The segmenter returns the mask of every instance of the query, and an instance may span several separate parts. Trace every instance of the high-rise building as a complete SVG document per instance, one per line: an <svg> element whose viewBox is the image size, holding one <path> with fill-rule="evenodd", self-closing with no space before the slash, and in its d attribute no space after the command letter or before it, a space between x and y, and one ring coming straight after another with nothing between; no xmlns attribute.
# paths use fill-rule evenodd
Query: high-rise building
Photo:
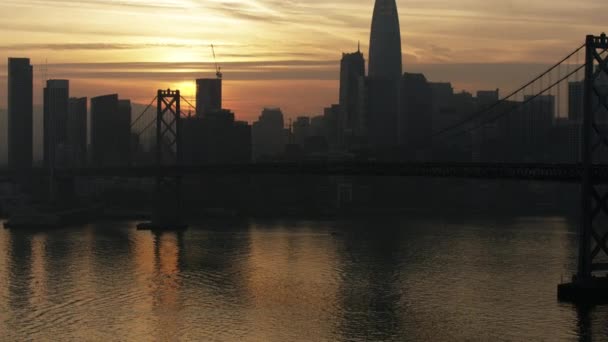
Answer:
<svg viewBox="0 0 608 342"><path fill-rule="evenodd" d="M402 72L402 56L400 27L397 7L395 0L376 0L373 14L370 39L369 60L369 78L392 79L400 79Z"/></svg>
<svg viewBox="0 0 608 342"><path fill-rule="evenodd" d="M336 151L340 150L341 144L343 140L343 132L341 129L341 124L340 115L343 111L340 105L334 104L329 107L324 108L324 112L323 119L325 131L325 137L331 151Z"/></svg>
<svg viewBox="0 0 608 342"><path fill-rule="evenodd" d="M453 87L451 83L441 82L430 82L429 85L432 91L433 103L433 131L436 132L443 130L458 121L458 116L454 104L454 98L455 96Z"/></svg>
<svg viewBox="0 0 608 342"><path fill-rule="evenodd" d="M118 152L118 161L120 165L129 165L131 162L131 155L132 139L131 131L132 109L131 100L122 99L118 101L118 114L116 120L116 134L115 138L120 149Z"/></svg>
<svg viewBox="0 0 608 342"><path fill-rule="evenodd" d="M69 105L69 80L47 80L44 90L43 99L43 159L45 167L57 166L58 159L64 159L62 153L66 150L67 136L67 124Z"/></svg>
<svg viewBox="0 0 608 342"><path fill-rule="evenodd" d="M399 83L399 79L395 80L373 78L369 77L366 81L367 100L366 105L367 118L366 119L367 133L370 145L375 148L388 148L398 146L398 125L400 88Z"/></svg>
<svg viewBox="0 0 608 342"><path fill-rule="evenodd" d="M479 110L483 110L481 109L487 108L495 104L499 101L499 89L495 89L497 90L481 90L477 92L477 106Z"/></svg>
<svg viewBox="0 0 608 342"><path fill-rule="evenodd" d="M310 117L301 116L294 121L292 125L292 129L293 143L303 147L307 139L310 135Z"/></svg>
<svg viewBox="0 0 608 342"><path fill-rule="evenodd" d="M253 123L252 130L252 138L253 156L255 160L273 158L283 153L287 142L287 137L285 133L284 117L280 108L264 108L261 115L257 121Z"/></svg>
<svg viewBox="0 0 608 342"><path fill-rule="evenodd" d="M367 90L368 97L366 102L367 118L367 129L370 144L374 147L383 149L398 146L398 126L400 87L400 82L402 74L402 57L400 28L396 0L376 0L372 21L370 38L369 63Z"/></svg>
<svg viewBox="0 0 608 342"><path fill-rule="evenodd" d="M9 168L14 169L27 169L32 167L33 157L33 69L28 58L8 58L8 96L7 100L8 104L8 160Z"/></svg>
<svg viewBox="0 0 608 342"><path fill-rule="evenodd" d="M214 79L196 79L196 112L197 116L203 116L215 112L221 111L222 107L222 79L218 78Z"/></svg>
<svg viewBox="0 0 608 342"><path fill-rule="evenodd" d="M244 122L235 121L235 114L229 110L223 109L223 110L210 113L202 117L196 116L187 117L182 119L183 162L187 165L214 164L243 163L247 163L251 161L251 127L248 123Z"/></svg>
<svg viewBox="0 0 608 342"><path fill-rule="evenodd" d="M572 120L582 120L585 108L584 103L585 81L576 81L574 82L569 82L568 87L568 118ZM603 123L608 122L608 110L604 107L602 105L599 100L598 94L592 93L592 109L595 113L594 115L597 121L599 121ZM599 94L602 98L608 95L608 76L601 72L600 75L596 81L595 87Z"/></svg>
<svg viewBox="0 0 608 342"><path fill-rule="evenodd" d="M534 98L532 95L525 95L524 100L525 104L522 109L519 121L519 128L524 134L523 139L524 145L520 154L525 157L525 161L546 161L549 150L547 147L555 117L556 99L554 95L541 95Z"/></svg>
<svg viewBox="0 0 608 342"><path fill-rule="evenodd" d="M341 123L345 136L349 136L362 135L364 127L364 106L365 60L362 53L359 50L353 53L343 54L341 62L339 103L343 113Z"/></svg>
<svg viewBox="0 0 608 342"><path fill-rule="evenodd" d="M432 91L426 78L423 74L404 73L401 88L401 104L399 121L400 137L400 144L416 155L414 157L420 156L423 151L430 151L432 131L432 122L433 102Z"/></svg>
<svg viewBox="0 0 608 342"><path fill-rule="evenodd" d="M87 159L87 97L81 98L70 98L67 121L67 143L71 155L70 159L74 167L82 167L86 165Z"/></svg>
<svg viewBox="0 0 608 342"><path fill-rule="evenodd" d="M573 82L568 82L568 118L571 120L580 120L583 118L584 106L584 82L580 81Z"/></svg>
<svg viewBox="0 0 608 342"><path fill-rule="evenodd" d="M92 98L91 101L91 148L93 165L98 167L119 166L124 166L129 164L131 140L130 130L131 116L131 105L129 100L119 100L117 94L113 94Z"/></svg>

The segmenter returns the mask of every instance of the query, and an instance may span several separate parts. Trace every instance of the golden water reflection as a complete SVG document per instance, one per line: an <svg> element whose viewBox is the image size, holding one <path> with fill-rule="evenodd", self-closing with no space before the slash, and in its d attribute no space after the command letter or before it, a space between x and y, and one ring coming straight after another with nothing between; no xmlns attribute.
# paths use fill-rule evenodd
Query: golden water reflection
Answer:
<svg viewBox="0 0 608 342"><path fill-rule="evenodd" d="M608 316L608 309L599 309L583 313L557 304L549 287L554 287L552 277L567 270L575 262L570 256L575 247L570 222L563 220L541 220L537 222L502 222L497 229L491 225L424 222L382 222L374 229L364 229L368 223L225 223L214 226L197 227L186 232L157 234L136 230L133 223L102 223L68 231L41 233L16 233L0 230L0 340L141 340L294 341L348 340L399 341L406 335L422 340L494 339L501 336L514 340L546 338L556 340L589 334L600 339L608 337L601 324Z"/></svg>

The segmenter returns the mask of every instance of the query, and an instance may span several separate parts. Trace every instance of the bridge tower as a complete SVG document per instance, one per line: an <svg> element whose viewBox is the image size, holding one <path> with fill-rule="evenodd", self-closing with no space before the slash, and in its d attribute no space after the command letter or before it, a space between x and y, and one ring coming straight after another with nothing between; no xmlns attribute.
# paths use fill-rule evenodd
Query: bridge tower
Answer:
<svg viewBox="0 0 608 342"><path fill-rule="evenodd" d="M182 220L180 211L181 207L181 175L177 172L173 174L167 173L171 168L182 166L181 112L181 99L180 90L158 90L157 97L156 136L156 145L155 149L156 157L156 203L152 217L152 222L139 225L139 229L164 230L178 230L187 228Z"/></svg>
<svg viewBox="0 0 608 342"><path fill-rule="evenodd" d="M597 166L604 162L599 158L608 151L608 129L604 123L608 118L608 57L605 53L608 49L608 38L605 33L600 36L589 35L586 39L585 77L584 84L584 109L582 129L582 154L581 223L579 229L578 269L572 283L559 285L558 294L561 299L576 301L608 301L608 277L599 277L599 274L608 272L608 230L606 224L608 217L608 184L602 184L595 170Z"/></svg>

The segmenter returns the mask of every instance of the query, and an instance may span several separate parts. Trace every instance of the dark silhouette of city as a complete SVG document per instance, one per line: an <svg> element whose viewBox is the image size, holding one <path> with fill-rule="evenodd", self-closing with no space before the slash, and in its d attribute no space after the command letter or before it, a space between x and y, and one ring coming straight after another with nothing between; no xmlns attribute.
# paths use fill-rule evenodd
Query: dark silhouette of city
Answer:
<svg viewBox="0 0 608 342"><path fill-rule="evenodd" d="M42 146L34 146L34 81L32 64L29 58L8 58L7 163L0 171L0 207L8 237L8 262L27 263L27 268L12 275L8 283L34 275L36 243L28 237L127 220L134 223L129 234L108 228L106 239L90 243L90 249L112 258L113 253L133 253L138 272L154 270L154 303L170 307L187 280L179 272L209 272L222 281L206 295L227 291L256 310L265 304L255 301L271 291L291 291L299 286L295 279L291 289L273 289L254 273L267 267L256 255L272 261L262 242L283 244L259 231L257 222L310 221L340 246L334 250L347 283L334 299L336 307L345 307L337 336L359 340L409 339L397 320L409 299L398 289L399 279L417 283L427 275L414 268L394 271L407 261L416 264L416 252L404 257L401 247L409 241L417 241L412 251L426 243L423 236L438 242L428 245L440 249L456 244L488 239L482 228L462 243L457 233L433 227L404 232L396 228L403 217L417 222L445 216L449 219L432 225L456 227L468 215L480 220L490 218L509 228L521 217L562 217L576 227L571 236L555 243L539 233L537 249L560 249L572 259L562 281L547 279L560 301L576 303L581 340L591 333L593 305L608 302L608 234L604 221L608 209L608 36L593 34L572 45L569 53L550 56L555 63L509 93L496 89L456 92L451 82L435 81L403 64L401 29L396 0L375 0L367 53L354 40L352 52L335 51L340 69L336 104L328 103L321 114L289 119L279 107L264 107L255 123L238 120L239 114L225 107L223 84L230 81L230 70L222 70L212 44L216 77L196 79L196 98L186 98L179 89L150 89L149 102L138 104L117 94L90 94L86 97L72 97L69 79L45 79L43 94ZM367 311L377 330L374 336L357 335L356 310ZM448 289L468 272L482 278L501 258L490 252L490 268L464 271L461 276L444 269ZM24 296L20 285L10 284L8 299ZM487 228L501 243L512 231ZM294 268L303 274L316 268L301 264L293 253ZM360 292L352 286L359 281L378 282ZM293 292L271 307L289 306ZM62 253L62 249L47 242L46 253ZM493 251L510 254L493 241L487 242ZM458 298L465 301L476 296L463 290ZM198 232L201 222L207 222L208 236ZM518 289L498 295L507 302ZM188 247L188 236L205 246ZM34 160L34 149L42 149L42 161ZM288 250L301 252L289 238ZM320 255L319 244L306 245ZM329 231L317 222L332 222ZM267 262L287 273L290 268ZM137 272L132 282L145 282ZM254 260L247 265L240 253ZM227 340L240 340L236 331ZM453 242L441 242L443 233ZM4 280L0 262L0 288ZM498 285L510 287L502 277Z"/></svg>

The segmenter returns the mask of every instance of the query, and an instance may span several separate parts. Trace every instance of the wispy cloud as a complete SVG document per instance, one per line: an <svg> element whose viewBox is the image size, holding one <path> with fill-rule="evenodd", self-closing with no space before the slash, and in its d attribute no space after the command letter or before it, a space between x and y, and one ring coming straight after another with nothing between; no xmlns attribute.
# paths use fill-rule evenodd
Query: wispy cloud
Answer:
<svg viewBox="0 0 608 342"><path fill-rule="evenodd" d="M0 5L0 63L10 56L30 56L35 63L49 59L49 68L56 76L98 82L100 88L114 78L149 84L213 75L214 68L209 44L214 43L228 81L247 82L264 79L280 94L301 92L303 88L287 89L298 80L321 80L323 85L334 84L338 78L339 60L342 52L356 49L357 41L361 41L363 51L367 51L373 0L33 0L1 0ZM534 65L555 60L579 44L587 33L600 33L605 27L606 0L491 0L397 0L402 30L405 71L426 71L430 79L452 81L459 87L506 88L515 81L508 77L517 74L513 68L504 67L510 72L488 72L483 66L498 68L510 65ZM318 94L318 100L307 96L314 106L320 107L338 96L325 88L322 96L313 89L306 88L306 92ZM471 78L473 66L486 71L482 80ZM5 67L0 65L0 75L5 73ZM88 90L96 87L87 81ZM457 67L468 72L457 72Z"/></svg>

